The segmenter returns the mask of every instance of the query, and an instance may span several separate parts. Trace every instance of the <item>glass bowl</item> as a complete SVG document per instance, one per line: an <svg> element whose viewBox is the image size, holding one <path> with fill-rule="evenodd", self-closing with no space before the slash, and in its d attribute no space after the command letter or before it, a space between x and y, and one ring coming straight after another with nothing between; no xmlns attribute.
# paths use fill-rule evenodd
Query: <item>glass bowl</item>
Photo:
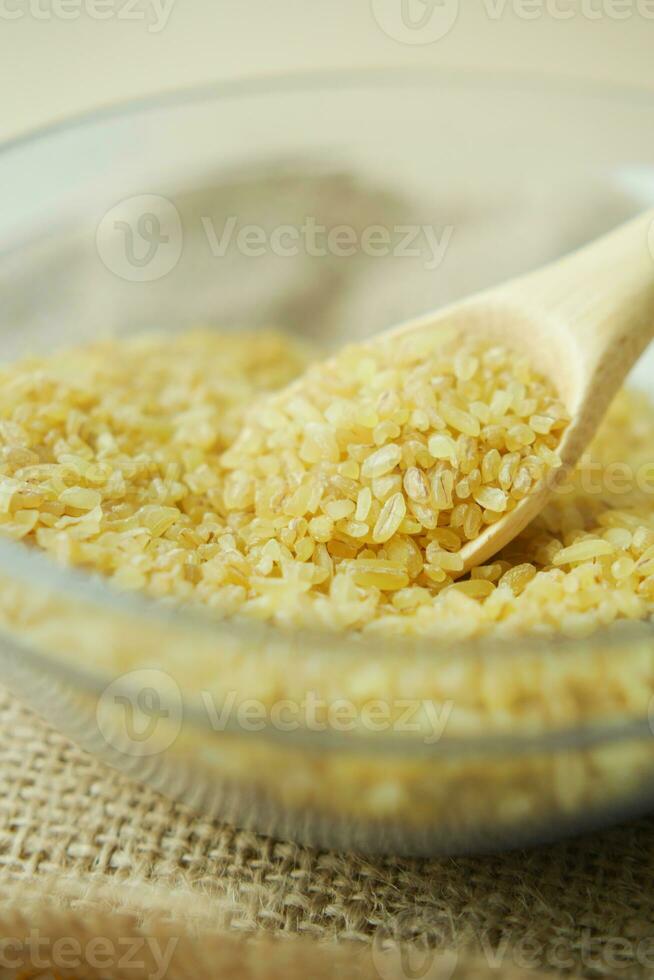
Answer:
<svg viewBox="0 0 654 980"><path fill-rule="evenodd" d="M547 261L654 203L654 135L648 94L538 83L510 77L402 71L283 78L213 87L140 102L80 118L6 145L0 154L0 179L12 192L0 218L0 290L4 358L152 327L177 332L201 323L234 329L272 323L328 348L372 332ZM95 576L56 566L38 552L0 540L0 679L51 723L114 766L205 813L262 832L322 847L411 855L496 849L544 840L646 811L654 799L654 741L651 720L654 689L654 628L650 622L622 623L583 639L530 635L518 640L455 643L283 630L259 623L215 622L204 615L115 591ZM632 379L648 385L653 369L646 356Z"/></svg>

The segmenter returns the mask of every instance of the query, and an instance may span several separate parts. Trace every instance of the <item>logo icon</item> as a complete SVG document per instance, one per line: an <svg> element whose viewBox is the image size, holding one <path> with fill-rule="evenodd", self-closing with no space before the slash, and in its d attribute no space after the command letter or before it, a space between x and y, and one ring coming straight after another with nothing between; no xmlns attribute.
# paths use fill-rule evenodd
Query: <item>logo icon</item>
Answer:
<svg viewBox="0 0 654 980"><path fill-rule="evenodd" d="M373 16L382 30L391 38L407 45L422 45L434 43L447 35L453 27L457 19L459 11L459 0L371 0Z"/></svg>
<svg viewBox="0 0 654 980"><path fill-rule="evenodd" d="M134 282L146 282L160 279L174 269L182 255L183 233L180 215L174 204L166 198L156 195L138 195L119 202L104 215L98 226L96 234L96 245L99 256L106 267L119 278Z"/></svg>
<svg viewBox="0 0 654 980"><path fill-rule="evenodd" d="M374 967L381 980L451 980L458 964L458 954L455 948L446 948L442 932L435 925L425 922L419 932L414 922L411 929L411 935L404 938L398 938L405 930L400 929L398 919L395 922L379 926L374 935L372 945L372 956Z"/></svg>
<svg viewBox="0 0 654 980"><path fill-rule="evenodd" d="M165 672L155 669L139 669L124 674L107 686L99 698L96 710L98 728L107 745L124 754L136 757L148 757L164 751L172 745L181 730L183 711L181 692L176 682Z"/></svg>

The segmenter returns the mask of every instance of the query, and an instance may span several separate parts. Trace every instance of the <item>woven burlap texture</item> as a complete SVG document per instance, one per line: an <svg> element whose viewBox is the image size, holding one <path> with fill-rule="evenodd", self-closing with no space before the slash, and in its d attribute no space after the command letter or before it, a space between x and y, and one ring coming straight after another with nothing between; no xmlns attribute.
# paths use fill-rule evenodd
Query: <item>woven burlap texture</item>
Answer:
<svg viewBox="0 0 654 980"><path fill-rule="evenodd" d="M388 979L392 971L381 957L385 939L401 944L420 941L443 949L423 977L517 977L561 973L584 976L647 977L654 968L654 821L645 820L574 841L497 856L416 860L363 857L309 849L240 831L202 818L105 767L48 727L10 695L0 690L0 923L3 935L21 941L28 930L37 928L50 937L173 936L176 948L166 977L242 976L325 977L337 974ZM122 973L117 965L107 976L137 976L133 967ZM86 968L79 976L97 975Z"/></svg>

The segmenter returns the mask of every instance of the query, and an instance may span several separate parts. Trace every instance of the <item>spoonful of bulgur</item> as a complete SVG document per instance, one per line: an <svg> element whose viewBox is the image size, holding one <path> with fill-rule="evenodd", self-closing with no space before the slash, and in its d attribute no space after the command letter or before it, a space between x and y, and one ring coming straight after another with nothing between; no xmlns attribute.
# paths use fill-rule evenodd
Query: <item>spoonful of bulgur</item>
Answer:
<svg viewBox="0 0 654 980"><path fill-rule="evenodd" d="M317 584L328 562L344 566L357 584L388 590L404 588L414 565L428 584L438 590L500 550L531 521L577 461L627 373L654 334L654 257L651 250L653 213L642 216L553 265L386 332L361 345L346 347L328 360L313 365L293 384L252 406L245 429L221 459L228 472L223 501L262 574L289 546L298 520L307 525L294 559L307 564L307 589Z"/></svg>

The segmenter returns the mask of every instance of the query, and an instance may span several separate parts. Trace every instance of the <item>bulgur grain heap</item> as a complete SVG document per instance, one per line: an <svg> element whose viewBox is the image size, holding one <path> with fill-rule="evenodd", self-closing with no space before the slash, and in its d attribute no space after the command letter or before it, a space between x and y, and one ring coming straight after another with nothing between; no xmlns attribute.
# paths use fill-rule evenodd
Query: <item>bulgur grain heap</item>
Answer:
<svg viewBox="0 0 654 980"><path fill-rule="evenodd" d="M108 341L4 366L0 373L0 533L38 545L63 563L84 565L110 576L120 588L147 589L153 595L192 598L202 563L213 554L224 523L218 515L222 507L222 469L219 456L241 429L243 409L258 393L285 385L306 365L306 354L301 346L272 331L242 334L197 330L175 336L146 334L134 338Z"/></svg>
<svg viewBox="0 0 654 980"><path fill-rule="evenodd" d="M424 337L347 349L326 364L316 364L292 390L253 401L255 395L284 386L305 367L306 353L289 339L269 332L226 334L201 329L178 337L154 336L112 341L6 366L0 374L0 533L40 546L60 561L100 571L122 589L141 589L157 597L203 604L222 616L237 614L272 620L280 624L459 637L481 634L511 635L531 629L583 636L602 623L648 617L654 608L654 490L642 476L654 438L654 412L647 401L623 392L570 484L505 552L459 581L461 545L512 509L549 467L558 465L556 449L568 419L562 405L526 361L501 348L448 347ZM615 460L627 465L633 479L617 489L605 477Z"/></svg>
<svg viewBox="0 0 654 980"><path fill-rule="evenodd" d="M359 588L391 592L416 587L438 592L463 570L462 544L477 537L483 527L504 517L558 459L555 450L568 418L560 401L524 359L500 347L483 349L468 342L443 345L436 335L418 335L345 349L328 362L314 365L292 390L270 398L249 415L245 429L222 460L231 472L225 483L225 506L250 563L252 586L264 596L281 588L288 572L314 587L343 575ZM488 594L489 583L479 580L462 586L470 595Z"/></svg>

